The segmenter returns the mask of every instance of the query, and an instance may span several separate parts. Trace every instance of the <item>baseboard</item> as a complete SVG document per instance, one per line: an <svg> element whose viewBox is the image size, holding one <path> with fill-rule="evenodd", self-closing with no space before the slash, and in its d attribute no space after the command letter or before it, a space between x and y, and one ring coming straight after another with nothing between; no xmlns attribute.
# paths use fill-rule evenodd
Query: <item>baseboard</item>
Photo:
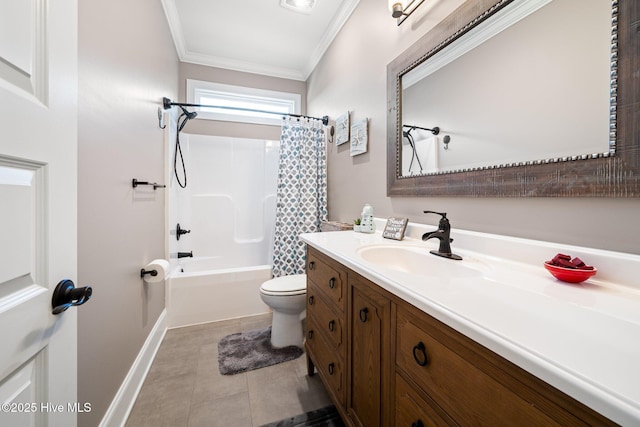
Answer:
<svg viewBox="0 0 640 427"><path fill-rule="evenodd" d="M123 382L121 386L104 416L99 426L103 427L124 426L157 352L167 329L167 312L165 308L160 315Z"/></svg>

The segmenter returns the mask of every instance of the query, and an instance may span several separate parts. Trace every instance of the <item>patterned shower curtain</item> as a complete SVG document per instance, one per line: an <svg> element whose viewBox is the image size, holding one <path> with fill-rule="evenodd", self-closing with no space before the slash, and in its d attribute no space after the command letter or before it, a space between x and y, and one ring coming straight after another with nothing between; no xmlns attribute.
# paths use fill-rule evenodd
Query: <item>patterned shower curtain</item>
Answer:
<svg viewBox="0 0 640 427"><path fill-rule="evenodd" d="M301 118L285 117L283 121L279 153L279 164L276 200L276 212L273 259L273 276L277 277L304 273L306 256L305 245L299 238L300 233L319 232L321 223L327 219L327 192L326 147L323 124L317 120Z"/></svg>

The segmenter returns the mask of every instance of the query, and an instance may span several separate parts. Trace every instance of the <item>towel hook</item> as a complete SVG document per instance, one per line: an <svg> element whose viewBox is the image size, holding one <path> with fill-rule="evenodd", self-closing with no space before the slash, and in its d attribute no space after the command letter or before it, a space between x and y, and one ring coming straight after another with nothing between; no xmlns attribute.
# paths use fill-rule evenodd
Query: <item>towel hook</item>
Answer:
<svg viewBox="0 0 640 427"><path fill-rule="evenodd" d="M448 150L449 148L449 144L451 139L450 135L445 135L443 139L444 147L445 150Z"/></svg>
<svg viewBox="0 0 640 427"><path fill-rule="evenodd" d="M133 180L132 178L132 187L135 188L138 186L153 186L154 191L158 188L166 188L166 185L159 184L146 181L138 181L140 180L134 178Z"/></svg>

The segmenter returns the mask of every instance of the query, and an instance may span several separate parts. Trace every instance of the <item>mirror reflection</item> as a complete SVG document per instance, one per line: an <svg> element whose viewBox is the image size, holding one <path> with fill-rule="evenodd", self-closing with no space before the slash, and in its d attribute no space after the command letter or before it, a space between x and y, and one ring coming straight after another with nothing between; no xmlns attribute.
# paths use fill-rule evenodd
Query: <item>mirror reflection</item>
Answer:
<svg viewBox="0 0 640 427"><path fill-rule="evenodd" d="M611 75L611 0L529 0L514 2L418 66L401 76L401 144L399 148L399 174L404 177L464 170L578 156L596 157L612 153L615 148L615 134L610 135Z"/></svg>

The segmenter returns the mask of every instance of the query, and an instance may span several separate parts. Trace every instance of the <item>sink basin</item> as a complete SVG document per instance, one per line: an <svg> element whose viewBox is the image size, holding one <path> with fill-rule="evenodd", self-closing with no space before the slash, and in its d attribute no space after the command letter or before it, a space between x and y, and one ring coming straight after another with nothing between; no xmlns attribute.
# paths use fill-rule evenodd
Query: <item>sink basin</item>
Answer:
<svg viewBox="0 0 640 427"><path fill-rule="evenodd" d="M461 261L447 259L430 254L427 247L404 245L372 245L360 248L357 252L362 259L381 267L415 275L445 278L463 278L483 276L487 269L487 266L476 260L466 258Z"/></svg>

